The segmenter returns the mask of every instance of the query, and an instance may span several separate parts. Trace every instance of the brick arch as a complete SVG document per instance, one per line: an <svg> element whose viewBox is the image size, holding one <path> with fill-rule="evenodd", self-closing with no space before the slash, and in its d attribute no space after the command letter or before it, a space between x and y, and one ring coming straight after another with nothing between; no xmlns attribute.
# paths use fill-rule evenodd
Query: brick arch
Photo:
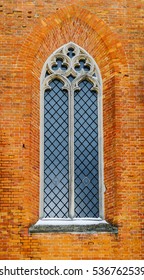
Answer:
<svg viewBox="0 0 144 280"><path fill-rule="evenodd" d="M21 60L25 61L26 64L28 64L28 57L32 62L37 52L43 43L45 39L50 32L54 32L58 27L62 28L66 22L71 22L73 26L73 30L77 25L77 22L82 21L84 29L88 27L90 32L92 32L92 39L95 43L95 35L99 37L104 43L105 47L108 51L110 56L113 63L113 67L117 70L118 64L122 66L126 65L126 57L121 43L118 38L118 36L111 31L108 25L94 14L85 9L80 8L75 5L71 5L59 10L51 15L46 19L41 19L37 25L33 29L33 30L26 40L21 49L18 57L18 61ZM72 39L78 40L82 41L80 30L75 30L74 34L72 29L69 28L69 33L62 34L63 42L72 41ZM58 47L56 40L54 41L56 42L50 43L49 49L53 51ZM85 38L86 40L82 43L86 46L89 44L90 38ZM91 45L91 51L93 48ZM79 35L81 37L78 39ZM27 52L29 49L29 53Z"/></svg>
<svg viewBox="0 0 144 280"><path fill-rule="evenodd" d="M25 189L24 190L30 198L31 203L25 205L29 214L29 223L33 223L38 219L39 205L39 188L40 184L39 175L39 103L40 82L39 80L43 64L51 53L64 44L72 41L84 49L94 58L100 69L103 81L103 101L104 123L104 169L106 190L105 199L105 205L106 219L114 223L117 220L113 216L116 206L116 187L118 182L117 175L117 170L119 173L118 158L118 150L120 154L122 147L121 133L119 123L122 113L119 108L123 98L121 93L125 94L127 90L126 83L124 78L127 74L127 63L125 54L121 44L116 36L104 22L95 15L84 9L72 5L59 10L44 20L40 20L26 40L21 49L18 56L17 64L23 73L23 77L24 91L29 98L28 103L30 115L29 124L30 124L29 161L29 166L28 168L30 191Z"/></svg>

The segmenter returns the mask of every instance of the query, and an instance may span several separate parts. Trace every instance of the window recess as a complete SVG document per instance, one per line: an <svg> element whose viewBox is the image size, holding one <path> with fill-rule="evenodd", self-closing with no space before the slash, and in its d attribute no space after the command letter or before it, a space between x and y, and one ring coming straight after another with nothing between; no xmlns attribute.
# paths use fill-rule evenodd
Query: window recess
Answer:
<svg viewBox="0 0 144 280"><path fill-rule="evenodd" d="M38 222L29 229L30 232L51 232L55 231L66 232L104 232L117 232L117 228L110 225L104 220L104 196L103 163L103 137L102 104L102 82L99 69L93 58L83 49L74 43L70 42L57 50L48 58L44 65L41 76L40 113L41 114L40 123L40 217Z"/></svg>

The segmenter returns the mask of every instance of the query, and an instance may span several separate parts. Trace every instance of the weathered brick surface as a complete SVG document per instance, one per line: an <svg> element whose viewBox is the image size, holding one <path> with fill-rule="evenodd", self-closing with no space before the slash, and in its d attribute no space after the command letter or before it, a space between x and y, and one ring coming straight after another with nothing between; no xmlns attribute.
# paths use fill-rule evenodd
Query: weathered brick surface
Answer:
<svg viewBox="0 0 144 280"><path fill-rule="evenodd" d="M0 1L1 30L0 37L1 67L0 85L1 101L1 153L0 224L0 259L143 259L142 238L144 234L144 202L143 198L144 178L144 166L143 161L144 149L142 145L144 138L144 106L142 60L143 26L142 11L142 1L121 0L117 1L99 0L69 0L47 1L38 0L32 1L17 0ZM39 214L39 126L39 79L42 67L48 56L56 49L69 41L72 41L84 48L96 61L101 71L103 82L104 146L104 176L106 188L105 199L105 215L107 220L119 228L118 235L108 233L92 234L79 234L53 233L29 235L28 230L29 226L37 221Z"/></svg>

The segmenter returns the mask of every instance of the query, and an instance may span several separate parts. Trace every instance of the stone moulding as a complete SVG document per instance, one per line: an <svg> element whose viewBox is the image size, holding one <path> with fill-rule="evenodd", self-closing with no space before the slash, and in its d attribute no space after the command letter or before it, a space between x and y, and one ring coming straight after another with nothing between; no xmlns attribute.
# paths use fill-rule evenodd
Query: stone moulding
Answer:
<svg viewBox="0 0 144 280"><path fill-rule="evenodd" d="M97 87L103 86L102 85L102 81L101 77L100 72L97 65L94 61L92 57L83 49L74 43L73 42L69 42L69 43L64 45L50 55L48 59L46 61L43 68L41 75L41 85L42 87L45 79L45 74L50 75L54 74L61 75L67 77L71 75L75 78L81 77L83 75L88 74L89 77L93 77L93 83L97 83ZM78 71L76 70L78 69L75 69L80 67L80 62L83 61L84 67ZM61 61L61 66L63 67L59 67L58 63L58 60ZM70 57L69 55L70 52Z"/></svg>
<svg viewBox="0 0 144 280"><path fill-rule="evenodd" d="M51 224L53 225L48 224L44 225L45 224L37 224L33 225L29 228L29 232L30 234L33 233L37 234L42 233L82 233L86 234L103 233L109 233L118 234L118 228L104 221L102 221L95 224L65 224L64 226L63 222L60 226L60 224Z"/></svg>
<svg viewBox="0 0 144 280"><path fill-rule="evenodd" d="M55 79L62 81L63 85L62 89L67 91L69 96L69 106L71 109L69 115L69 129L71 137L70 143L74 142L74 139L72 139L74 132L74 125L73 121L74 111L74 92L80 90L80 83L84 80L89 81L92 85L91 90L96 92L98 96L98 108L99 122L98 126L99 134L98 132L99 152L99 215L104 221L104 190L103 159L103 138L102 134L103 130L102 125L102 80L100 72L98 66L94 60L84 49L72 42L69 42L58 49L51 54L48 58L44 64L42 71L40 80L41 86L41 140L40 150L41 166L41 173L40 203L40 218L44 218L44 211L43 213L44 205L44 195L43 197L44 189L43 183L44 179L43 177L44 171L44 160L42 156L44 151L43 136L44 133L43 128L44 118L43 114L44 100L44 92L51 89L50 83ZM70 186L69 191L69 217L74 218L74 188L73 184L74 180L74 148L72 144L69 144L69 163L70 161L69 176L70 180L69 182ZM70 76L73 80L71 82Z"/></svg>

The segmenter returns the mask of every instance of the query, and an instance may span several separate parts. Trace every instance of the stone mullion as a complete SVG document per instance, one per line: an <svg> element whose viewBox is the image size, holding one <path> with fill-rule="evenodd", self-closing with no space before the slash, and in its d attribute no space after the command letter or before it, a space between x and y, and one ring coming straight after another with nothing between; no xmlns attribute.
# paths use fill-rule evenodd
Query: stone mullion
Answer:
<svg viewBox="0 0 144 280"><path fill-rule="evenodd" d="M74 93L72 88L72 86L70 90L69 101L69 216L72 220L73 219L75 214L74 211Z"/></svg>

